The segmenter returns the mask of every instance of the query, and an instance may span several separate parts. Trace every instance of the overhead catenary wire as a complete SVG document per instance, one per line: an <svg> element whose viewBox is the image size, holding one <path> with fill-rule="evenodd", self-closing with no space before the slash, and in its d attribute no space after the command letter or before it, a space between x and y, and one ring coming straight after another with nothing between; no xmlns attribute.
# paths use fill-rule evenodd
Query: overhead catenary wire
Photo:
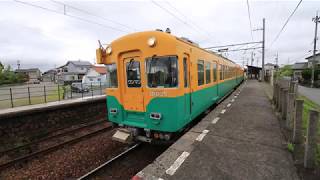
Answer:
<svg viewBox="0 0 320 180"><path fill-rule="evenodd" d="M138 30L129 26L107 18L99 16L90 12L79 8L65 3L59 1L51 0L50 0L51 2L65 6L73 9L86 14L91 16L99 18L103 20L108 21L113 23L124 27L130 30L136 31Z"/></svg>
<svg viewBox="0 0 320 180"><path fill-rule="evenodd" d="M239 43L235 44L223 45L208 47L204 48L205 49L210 49L223 47L236 46L243 45L254 44L261 43L261 41L255 41L257 42L253 42Z"/></svg>
<svg viewBox="0 0 320 180"><path fill-rule="evenodd" d="M203 32L198 30L198 29L194 27L186 21L176 15L169 10L158 3L154 0L151 0L152 3L161 9L166 12L179 21L183 24L191 28L199 33L203 33Z"/></svg>
<svg viewBox="0 0 320 180"><path fill-rule="evenodd" d="M213 37L212 37L210 33L205 29L202 28L202 27L195 23L183 13L174 6L169 2L167 1L163 1L165 2L178 13L182 16L187 20L189 21L192 26L193 24L193 26L201 31L202 31L207 34L207 35L213 39L215 38Z"/></svg>
<svg viewBox="0 0 320 180"><path fill-rule="evenodd" d="M82 21L93 24L98 25L105 28L114 30L115 31L123 32L127 33L129 32L118 28L106 25L93 21L79 17L68 14L66 14L63 12L58 11L54 10L41 6L36 5L31 3L26 2L17 0L12 0L15 2L29 6L41 9L52 12L58 14L66 16Z"/></svg>
<svg viewBox="0 0 320 180"><path fill-rule="evenodd" d="M299 3L298 3L293 11L289 16L285 22L281 29L276 36L272 42L270 46L270 48L271 48L273 44L277 41L283 31L290 20L295 13L302 2L302 0L300 0Z"/></svg>
<svg viewBox="0 0 320 180"><path fill-rule="evenodd" d="M250 26L250 27L251 40L253 40L253 33L252 30L253 32L251 17L250 8L249 4L249 0L246 0L247 8L248 15Z"/></svg>

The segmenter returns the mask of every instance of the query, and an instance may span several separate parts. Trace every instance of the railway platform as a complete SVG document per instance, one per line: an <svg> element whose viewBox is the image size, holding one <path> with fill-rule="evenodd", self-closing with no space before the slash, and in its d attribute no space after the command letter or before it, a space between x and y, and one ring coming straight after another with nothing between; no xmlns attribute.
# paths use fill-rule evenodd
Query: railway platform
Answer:
<svg viewBox="0 0 320 180"><path fill-rule="evenodd" d="M286 141L282 135L278 120L273 110L270 102L264 90L262 83L254 80L249 80L244 83L235 91L204 118L194 127L185 134L174 144L162 154L151 164L137 174L133 179L219 179L243 179L248 180L271 179L299 179L294 164L292 157L287 148Z"/></svg>

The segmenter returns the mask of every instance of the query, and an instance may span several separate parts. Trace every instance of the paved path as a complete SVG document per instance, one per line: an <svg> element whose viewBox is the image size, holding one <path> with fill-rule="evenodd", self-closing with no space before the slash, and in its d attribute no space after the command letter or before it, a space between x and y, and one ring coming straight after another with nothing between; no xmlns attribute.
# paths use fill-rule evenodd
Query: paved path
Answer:
<svg viewBox="0 0 320 180"><path fill-rule="evenodd" d="M305 96L317 104L320 105L320 89L318 88L310 88L302 86L300 86L298 87L298 91L301 95Z"/></svg>
<svg viewBox="0 0 320 180"><path fill-rule="evenodd" d="M287 149L282 135L280 129L278 121L274 113L261 83L253 80L247 82L240 94L234 99L233 95L223 102L223 108L218 107L219 112L212 111L194 128L193 128L163 154L152 164L136 175L148 179L155 179L159 178L177 180L193 179L242 180L260 180L264 179L291 180L299 179L290 154Z"/></svg>

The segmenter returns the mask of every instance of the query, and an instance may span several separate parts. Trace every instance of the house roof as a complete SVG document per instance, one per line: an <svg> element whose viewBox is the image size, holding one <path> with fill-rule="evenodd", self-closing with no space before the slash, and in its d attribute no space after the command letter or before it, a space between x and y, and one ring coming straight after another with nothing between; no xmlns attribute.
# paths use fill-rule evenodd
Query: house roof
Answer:
<svg viewBox="0 0 320 180"><path fill-rule="evenodd" d="M303 69L307 68L308 67L308 63L306 62L299 62L294 64L293 63L292 69L296 70Z"/></svg>
<svg viewBox="0 0 320 180"><path fill-rule="evenodd" d="M277 65L272 63L269 63L265 64L265 66L277 66Z"/></svg>
<svg viewBox="0 0 320 180"><path fill-rule="evenodd" d="M106 67L104 66L92 66L93 69L100 74L106 74Z"/></svg>
<svg viewBox="0 0 320 180"><path fill-rule="evenodd" d="M313 57L313 55L309 56L304 59L309 59ZM320 53L316 53L315 56L320 56Z"/></svg>
<svg viewBox="0 0 320 180"><path fill-rule="evenodd" d="M88 61L83 61L80 60L76 61L68 61L66 65L70 63L71 63L77 66L92 66L92 64Z"/></svg>
<svg viewBox="0 0 320 180"><path fill-rule="evenodd" d="M30 68L28 69L16 69L15 72L22 72L20 73L25 72L31 72L40 71L39 68Z"/></svg>

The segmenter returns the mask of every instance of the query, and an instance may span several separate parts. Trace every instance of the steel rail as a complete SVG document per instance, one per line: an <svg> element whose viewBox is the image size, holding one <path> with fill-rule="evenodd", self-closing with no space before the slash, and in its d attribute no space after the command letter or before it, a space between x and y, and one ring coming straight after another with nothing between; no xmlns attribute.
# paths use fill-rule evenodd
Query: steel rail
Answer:
<svg viewBox="0 0 320 180"><path fill-rule="evenodd" d="M81 180L86 179L93 175L97 172L103 168L107 166L118 159L122 157L131 151L137 148L141 143L136 143L138 144L135 144L121 153L104 163L99 166L96 168L92 170L86 174L78 178L77 179L77 180Z"/></svg>
<svg viewBox="0 0 320 180"><path fill-rule="evenodd" d="M7 149L1 152L0 151L0 156L2 156L9 153L13 151L18 151L16 150L27 148L45 141L55 138L70 134L83 129L94 126L101 123L102 124L107 121L103 120L100 120L98 121L97 121L89 123L84 123L80 124L80 126L76 128L69 130L68 131L59 133L51 136L46 136L48 137L41 138L35 141L30 142L13 148ZM50 133L54 133L56 131L62 131L71 127L62 127L64 128L59 128L55 130L50 132Z"/></svg>
<svg viewBox="0 0 320 180"><path fill-rule="evenodd" d="M47 148L32 153L12 160L2 164L0 164L0 169L4 169L8 167L12 166L22 161L28 160L38 156L40 155L44 155L50 152L52 152L58 150L62 147L73 144L82 140L93 136L104 132L112 129L112 127L111 125L109 126L84 135L76 138L71 139L71 140L63 142Z"/></svg>

